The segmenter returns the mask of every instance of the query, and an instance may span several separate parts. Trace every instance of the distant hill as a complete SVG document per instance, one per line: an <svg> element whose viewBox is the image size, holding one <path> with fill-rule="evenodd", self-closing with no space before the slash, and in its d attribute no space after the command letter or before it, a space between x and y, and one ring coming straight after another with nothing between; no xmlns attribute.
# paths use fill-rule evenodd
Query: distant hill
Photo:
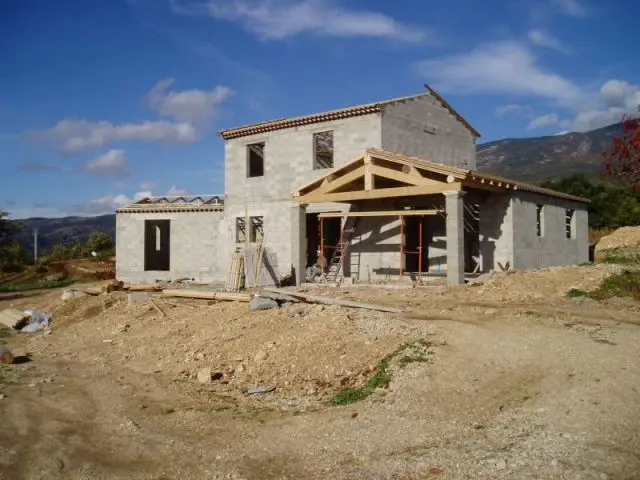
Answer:
<svg viewBox="0 0 640 480"><path fill-rule="evenodd" d="M601 153L611 146L611 137L621 132L621 124L617 123L606 127L583 133L568 133L560 135L518 139L505 139L477 145L477 166L479 171L496 174L512 179L535 183L551 180L576 173L582 173L590 177L597 177L601 170L602 160Z"/></svg>
<svg viewBox="0 0 640 480"><path fill-rule="evenodd" d="M44 218L36 217L19 221L25 226L16 236L17 241L30 252L33 252L34 229L38 229L38 236L39 252L44 253L54 245L59 243L71 245L78 242L85 242L94 231L103 231L115 238L115 214L93 217L78 217Z"/></svg>
<svg viewBox="0 0 640 480"><path fill-rule="evenodd" d="M477 145L477 160L478 170L532 183L539 183L575 173L583 173L594 178L598 177L601 167L601 153L610 146L612 136L620 132L621 126L619 123L584 133L569 133L561 135L518 139L505 139ZM39 229L39 251L45 252L57 243L71 244L86 241L93 232L98 230L103 231L115 238L115 214L92 217L30 218L22 221L26 227L18 234L18 241L31 252L33 248L33 229Z"/></svg>

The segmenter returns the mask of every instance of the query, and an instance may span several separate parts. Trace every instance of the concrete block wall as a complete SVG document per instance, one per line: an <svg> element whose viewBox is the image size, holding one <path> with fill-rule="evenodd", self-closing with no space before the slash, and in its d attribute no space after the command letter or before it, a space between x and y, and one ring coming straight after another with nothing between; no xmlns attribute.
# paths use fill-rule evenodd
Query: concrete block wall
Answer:
<svg viewBox="0 0 640 480"><path fill-rule="evenodd" d="M224 214L220 212L170 212L148 213L116 213L116 277L122 281L136 283L152 283L159 279L167 281L189 277L200 283L212 283L226 281L227 271L220 266L221 255L219 240L224 236ZM144 271L145 220L170 220L170 271Z"/></svg>
<svg viewBox="0 0 640 480"><path fill-rule="evenodd" d="M533 269L551 266L572 265L589 261L588 224L587 204L525 192L515 192L512 199L513 219L513 236L514 240L513 249L514 267L520 269ZM567 208L575 211L573 220L574 238L568 239L566 235L566 224L565 219ZM537 222L536 208L538 204L543 205L542 218L542 236L538 237L536 228Z"/></svg>
<svg viewBox="0 0 640 480"><path fill-rule="evenodd" d="M223 268L227 268L229 255L235 246L235 218L245 216L245 204L248 216L264 216L265 246L276 254L280 276L289 275L291 267L291 192L296 188L325 174L327 169L313 170L313 134L329 130L334 131L334 166L338 166L361 156L367 147L381 148L381 127L380 114L370 114L325 123L291 128L229 140L225 142L225 234L219 245L226 250L221 260ZM265 141L264 177L247 178L247 145ZM307 211L348 210L347 204L310 205Z"/></svg>
<svg viewBox="0 0 640 480"><path fill-rule="evenodd" d="M432 96L423 96L385 106L382 115L382 148L389 151L417 157L434 162L471 169L476 169L476 149L474 136L458 119L444 108Z"/></svg>
<svg viewBox="0 0 640 480"><path fill-rule="evenodd" d="M393 279L399 274L400 263L401 259L400 252L400 218L382 217L360 217L358 221L352 240L344 270L345 276L353 276L362 281L366 281L369 277L373 280L383 278L390 274Z"/></svg>
<svg viewBox="0 0 640 480"><path fill-rule="evenodd" d="M506 194L489 195L479 203L479 221L480 263L482 271L499 270L498 262L505 266L507 262L514 266L514 213L511 195Z"/></svg>

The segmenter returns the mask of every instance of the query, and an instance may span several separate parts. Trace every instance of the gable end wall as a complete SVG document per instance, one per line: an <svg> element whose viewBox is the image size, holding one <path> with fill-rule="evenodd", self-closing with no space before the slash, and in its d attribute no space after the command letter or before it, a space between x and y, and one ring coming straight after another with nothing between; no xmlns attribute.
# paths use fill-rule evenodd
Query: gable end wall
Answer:
<svg viewBox="0 0 640 480"><path fill-rule="evenodd" d="M476 152L475 139L469 129L443 107L432 96L424 96L413 99L392 104L385 106L382 115L382 149L392 152L422 158L429 161L476 170ZM435 132L426 134L425 130Z"/></svg>

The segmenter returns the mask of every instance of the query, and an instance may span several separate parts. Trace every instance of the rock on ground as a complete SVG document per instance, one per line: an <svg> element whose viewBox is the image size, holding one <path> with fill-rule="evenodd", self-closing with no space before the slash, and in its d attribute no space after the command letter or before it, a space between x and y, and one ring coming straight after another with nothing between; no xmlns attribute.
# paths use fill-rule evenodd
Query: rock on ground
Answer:
<svg viewBox="0 0 640 480"><path fill-rule="evenodd" d="M198 381L201 383L208 383L212 381L212 369L207 367L202 369L198 371L197 376Z"/></svg>
<svg viewBox="0 0 640 480"><path fill-rule="evenodd" d="M272 299L261 297L254 297L249 303L249 307L253 310L265 310L279 307L278 306L278 303Z"/></svg>
<svg viewBox="0 0 640 480"><path fill-rule="evenodd" d="M14 360L14 358L10 350L5 347L1 346L0 347L0 363L7 364L12 364Z"/></svg>

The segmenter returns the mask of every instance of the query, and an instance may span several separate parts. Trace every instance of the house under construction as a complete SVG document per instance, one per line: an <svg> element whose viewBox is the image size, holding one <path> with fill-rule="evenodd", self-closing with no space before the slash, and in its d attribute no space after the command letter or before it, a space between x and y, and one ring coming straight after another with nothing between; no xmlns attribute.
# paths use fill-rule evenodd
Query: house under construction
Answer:
<svg viewBox="0 0 640 480"><path fill-rule="evenodd" d="M451 285L464 283L466 275L501 268L527 269L580 263L589 260L587 200L476 171L475 143L480 134L429 86L422 94L294 118L277 120L220 131L225 141L225 195L145 199L117 210L117 278L134 283L189 278L201 283L225 282L233 251L262 250L267 268L253 282L276 284L288 277L297 284L311 278L332 280L342 278L357 282L445 275Z"/></svg>

